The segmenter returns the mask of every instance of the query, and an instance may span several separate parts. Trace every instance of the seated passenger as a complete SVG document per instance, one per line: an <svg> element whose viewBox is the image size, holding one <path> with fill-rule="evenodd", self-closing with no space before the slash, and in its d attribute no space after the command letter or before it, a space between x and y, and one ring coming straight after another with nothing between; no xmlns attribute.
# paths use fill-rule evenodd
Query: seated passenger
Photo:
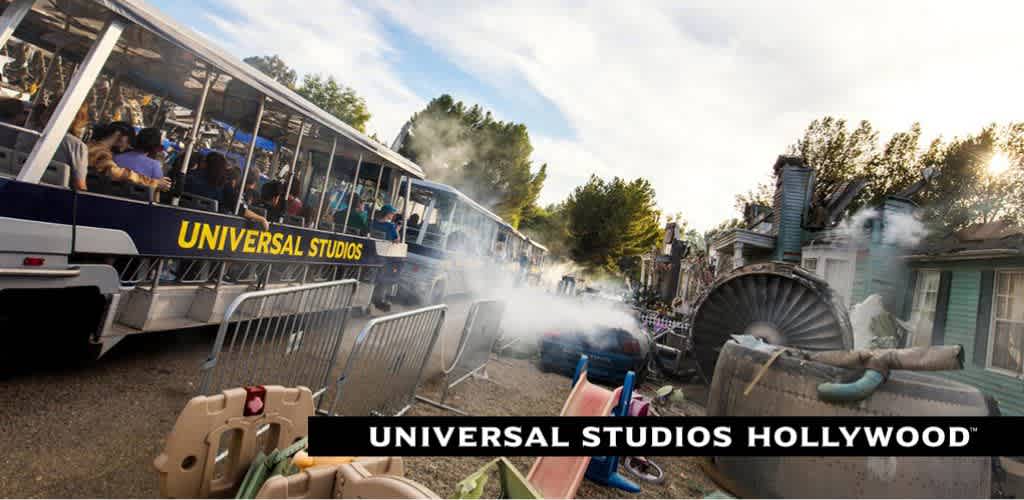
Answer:
<svg viewBox="0 0 1024 500"><path fill-rule="evenodd" d="M291 191L288 195L287 200L287 214L293 216L303 216L303 203L300 198L301 192L301 187L299 183L294 181L291 187Z"/></svg>
<svg viewBox="0 0 1024 500"><path fill-rule="evenodd" d="M393 221L397 212L395 208L389 204L386 204L377 212L374 218L372 229L375 233L381 234L384 239L388 241L398 241L400 237L396 225Z"/></svg>
<svg viewBox="0 0 1024 500"><path fill-rule="evenodd" d="M28 112L27 103L19 99L11 98L0 98L0 121L20 127L24 126L28 116ZM12 128L0 126L0 146L13 149L16 143L19 132Z"/></svg>
<svg viewBox="0 0 1024 500"><path fill-rule="evenodd" d="M115 155L125 153L131 150L136 139L136 133L135 128L128 123L123 121L116 121L108 124L120 133L120 139L110 148Z"/></svg>
<svg viewBox="0 0 1024 500"><path fill-rule="evenodd" d="M125 181L141 185L153 187L160 191L168 191L171 185L171 179L166 177L149 177L118 165L114 160L112 147L121 140L122 134L118 126L109 125L103 126L97 126L94 130L92 139L88 145L89 168L93 169L102 174L107 176L116 181Z"/></svg>
<svg viewBox="0 0 1024 500"><path fill-rule="evenodd" d="M254 205L266 210L268 220L277 220L283 215L282 204L282 197L285 187L280 181L272 181L263 185L259 202Z"/></svg>
<svg viewBox="0 0 1024 500"><path fill-rule="evenodd" d="M89 164L88 149L86 145L81 139L89 122L88 103L83 103L79 109L68 131L55 152L52 161L60 162L68 165L71 169L71 188L86 191L86 177ZM56 106L47 106L39 104L32 110L32 119L28 128L41 132L52 116ZM39 136L27 133L18 133L14 149L19 153L30 154Z"/></svg>
<svg viewBox="0 0 1024 500"><path fill-rule="evenodd" d="M226 203L223 197L227 186L228 168L227 160L221 153L211 152L199 160L199 167L187 173L184 191L193 194L218 201L219 212L233 214L236 206L232 203ZM269 223L267 219L249 209L249 205L243 201L240 207L241 214L244 218L261 226L263 230L269 230Z"/></svg>
<svg viewBox="0 0 1024 500"><path fill-rule="evenodd" d="M114 161L120 166L151 178L160 178L164 177L163 167L159 157L163 151L161 130L153 128L147 128L141 130L135 138L134 144L131 150L114 156ZM122 132L122 138L126 135Z"/></svg>
<svg viewBox="0 0 1024 500"><path fill-rule="evenodd" d="M408 222L408 227L411 229L418 229L420 226L420 218L419 214L414 213L409 217Z"/></svg>
<svg viewBox="0 0 1024 500"><path fill-rule="evenodd" d="M368 216L364 205L359 195L355 195L352 201L352 208L351 212L348 216L346 229L345 222L345 217L348 212L347 206L342 206L334 215L335 227L339 230L344 229L348 232L353 234L364 235L369 229Z"/></svg>

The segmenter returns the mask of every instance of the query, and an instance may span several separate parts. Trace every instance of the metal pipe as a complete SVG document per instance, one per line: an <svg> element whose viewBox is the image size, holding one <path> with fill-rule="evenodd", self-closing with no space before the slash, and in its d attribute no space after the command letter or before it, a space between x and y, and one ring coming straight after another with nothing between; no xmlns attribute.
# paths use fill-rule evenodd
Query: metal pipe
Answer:
<svg viewBox="0 0 1024 500"><path fill-rule="evenodd" d="M305 119L301 119L300 122L297 141L291 164L289 170L289 178L286 189L285 198L285 203L286 209L282 214L280 220L283 220L284 216L287 212L288 197L291 197L291 190L294 178L295 171L300 153L305 126Z"/></svg>
<svg viewBox="0 0 1024 500"><path fill-rule="evenodd" d="M321 193L314 221L314 228L319 228L320 218L321 218L323 206L326 195L326 191L332 168L337 146L337 135L333 136L332 147L327 167L322 185Z"/></svg>
<svg viewBox="0 0 1024 500"><path fill-rule="evenodd" d="M109 21L101 31L98 37L72 78L68 90L57 105L51 119L36 142L17 178L20 182L37 183L40 179L82 105L115 45L125 28L125 23L121 20L116 18Z"/></svg>
<svg viewBox="0 0 1024 500"><path fill-rule="evenodd" d="M240 189L244 189L254 154L261 123L265 108L266 99L266 95L261 95L259 106L246 158L245 167L243 171L241 180L239 185ZM236 205L233 212L237 215L241 206L243 198L241 192L236 201Z"/></svg>
<svg viewBox="0 0 1024 500"><path fill-rule="evenodd" d="M0 47L6 47L6 44L12 36L16 29L35 3L34 0L16 0L8 6L0 17Z"/></svg>
<svg viewBox="0 0 1024 500"><path fill-rule="evenodd" d="M348 205L346 210L346 214L343 225L342 234L347 233L348 222L351 212L355 194L355 190L358 183L362 159L362 154L360 154L357 161L357 164L354 175L354 179L348 202Z"/></svg>
<svg viewBox="0 0 1024 500"><path fill-rule="evenodd" d="M213 83L216 79L217 75L208 69L206 75L202 92L199 99L199 102L194 112L194 120L185 149L179 171L183 179L187 172L188 168L194 148L198 139L198 135L201 128L201 123L208 95ZM176 196L172 198L172 205L177 206L180 201L180 197Z"/></svg>

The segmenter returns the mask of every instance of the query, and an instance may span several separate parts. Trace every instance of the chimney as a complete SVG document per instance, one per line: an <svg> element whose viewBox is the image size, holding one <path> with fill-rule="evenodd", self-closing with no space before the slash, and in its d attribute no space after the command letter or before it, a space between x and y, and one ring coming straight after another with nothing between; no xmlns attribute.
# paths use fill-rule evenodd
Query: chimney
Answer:
<svg viewBox="0 0 1024 500"><path fill-rule="evenodd" d="M803 240L803 217L810 200L812 189L812 169L804 165L803 160L798 157L779 156L774 168L776 181L776 188L774 199L773 231L776 235L776 242L774 260L799 263L801 259L801 251Z"/></svg>

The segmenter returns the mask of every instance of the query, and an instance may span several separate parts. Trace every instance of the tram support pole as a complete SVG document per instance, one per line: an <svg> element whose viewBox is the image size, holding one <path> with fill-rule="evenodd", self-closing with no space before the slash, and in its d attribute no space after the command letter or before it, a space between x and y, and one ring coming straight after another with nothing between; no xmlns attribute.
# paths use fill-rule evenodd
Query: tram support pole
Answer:
<svg viewBox="0 0 1024 500"><path fill-rule="evenodd" d="M406 238L409 216L409 212L411 205L411 185L412 179L410 176L406 176L406 187L405 200L403 210L402 231L401 240L404 244L406 242ZM422 227L422 220L421 222L421 229Z"/></svg>
<svg viewBox="0 0 1024 500"><path fill-rule="evenodd" d="M181 177L181 181L184 182L184 177L187 173L188 167L197 142L199 133L201 128L202 116L204 112L208 95L213 83L218 76L207 68L203 89L197 106L194 112L194 121L191 128L179 171ZM172 205L178 206L180 201L179 195L172 198ZM223 265L221 270L223 273Z"/></svg>
<svg viewBox="0 0 1024 500"><path fill-rule="evenodd" d="M74 74L68 88L54 110L53 117L46 125L40 137L36 142L17 178L21 182L35 183L39 181L76 115L84 102L95 81L125 28L123 20L115 18L109 21L100 32L95 42Z"/></svg>
<svg viewBox="0 0 1024 500"><path fill-rule="evenodd" d="M242 177L239 184L240 189L244 189L253 159L254 154L261 123L265 108L266 100L266 95L261 95L251 139L249 144L245 162L245 167L242 173ZM233 213L237 215L240 209L244 197L241 192L237 198Z"/></svg>
<svg viewBox="0 0 1024 500"><path fill-rule="evenodd" d="M281 216L280 221L283 221L284 217L287 213L288 199L291 194L291 190L295 175L295 171L300 153L305 126L305 120L304 118L300 120L300 125L295 149L289 170L289 177L286 189L285 198L285 210Z"/></svg>
<svg viewBox="0 0 1024 500"><path fill-rule="evenodd" d="M380 186L382 179L384 169L383 164L379 166L379 171L373 196L373 200L371 213L367 223L368 223L369 228L372 228L375 215L377 211L376 205L377 199L379 195Z"/></svg>
<svg viewBox="0 0 1024 500"><path fill-rule="evenodd" d="M6 47L6 44L31 8L35 2L34 0L16 0L5 9L0 17L0 47Z"/></svg>
<svg viewBox="0 0 1024 500"><path fill-rule="evenodd" d="M355 170L352 188L350 192L342 233L344 234L347 232L348 222L352 209L352 204L354 200L355 190L358 184L362 159L362 154L360 154L358 158Z"/></svg>
<svg viewBox="0 0 1024 500"><path fill-rule="evenodd" d="M313 227L318 230L321 217L329 179L331 173L337 146L337 137L335 134L333 137L332 147L327 167L322 185L321 193L316 214L315 217Z"/></svg>

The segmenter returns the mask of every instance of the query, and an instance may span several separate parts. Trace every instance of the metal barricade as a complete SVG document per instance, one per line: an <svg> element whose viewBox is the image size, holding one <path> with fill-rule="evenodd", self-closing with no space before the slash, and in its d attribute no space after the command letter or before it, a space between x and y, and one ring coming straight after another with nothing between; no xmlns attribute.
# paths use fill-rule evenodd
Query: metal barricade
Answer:
<svg viewBox="0 0 1024 500"><path fill-rule="evenodd" d="M417 400L464 415L462 411L444 404L451 389L468 378L485 370L491 354L501 335L501 325L505 308L505 303L497 300L478 300L471 305L467 317L452 364L444 369L445 379L440 400L436 402L416 395Z"/></svg>
<svg viewBox="0 0 1024 500"><path fill-rule="evenodd" d="M357 284L356 280L337 281L250 292L238 296L226 309L210 355L202 367L203 375L199 393L205 395L214 394L231 387L260 385L304 386L312 390L314 398L319 401L328 388L330 372L335 363Z"/></svg>
<svg viewBox="0 0 1024 500"><path fill-rule="evenodd" d="M429 307L372 319L361 330L338 382L330 414L335 415L358 416L378 415L397 416L405 413L411 405L423 373L443 326L447 313L447 305L437 305Z"/></svg>

